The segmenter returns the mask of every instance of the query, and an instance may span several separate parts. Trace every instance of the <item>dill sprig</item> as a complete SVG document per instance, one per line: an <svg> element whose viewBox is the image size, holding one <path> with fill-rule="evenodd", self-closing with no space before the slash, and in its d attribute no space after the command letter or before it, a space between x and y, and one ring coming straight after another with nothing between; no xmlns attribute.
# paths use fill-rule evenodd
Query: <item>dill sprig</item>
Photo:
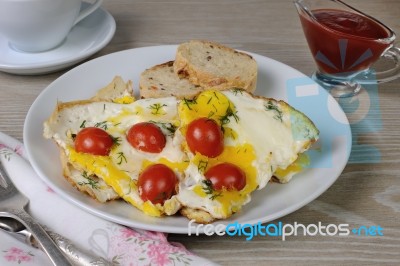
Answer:
<svg viewBox="0 0 400 266"><path fill-rule="evenodd" d="M86 120L83 120L82 124L81 122L80 128L85 128L86 124Z"/></svg>
<svg viewBox="0 0 400 266"><path fill-rule="evenodd" d="M97 181L93 179L94 175L90 175L90 177L85 170L82 174L82 178L83 177L88 181L82 182L78 182L79 185L88 185L92 187L93 189L97 189L99 188L98 185L98 181Z"/></svg>
<svg viewBox="0 0 400 266"><path fill-rule="evenodd" d="M154 124L168 131L170 136L173 136L177 128L177 126L176 126L171 123L162 122L158 122L151 120L149 122Z"/></svg>
<svg viewBox="0 0 400 266"><path fill-rule="evenodd" d="M276 113L277 114L273 117L277 120L282 121L280 122L284 121L282 119L283 114L281 110L274 104L269 100L265 106L266 110L269 111L275 111Z"/></svg>
<svg viewBox="0 0 400 266"><path fill-rule="evenodd" d="M215 192L215 189L214 191L213 186L211 180L206 179L208 180L203 180L202 183L204 184L203 189L206 194L209 195L209 199L213 200L218 197L221 196L222 196L222 192Z"/></svg>
<svg viewBox="0 0 400 266"><path fill-rule="evenodd" d="M188 99L184 98L183 101L184 105L186 105L189 110L193 110L192 109L190 106L194 104L197 104L196 98L192 99Z"/></svg>
<svg viewBox="0 0 400 266"><path fill-rule="evenodd" d="M99 122L94 125L96 127L101 128L105 130L109 129L108 128L107 121L101 121L103 122Z"/></svg>
<svg viewBox="0 0 400 266"><path fill-rule="evenodd" d="M116 163L119 165L121 165L123 161L126 163L127 163L127 160L123 152L118 152L117 160L120 160Z"/></svg>
<svg viewBox="0 0 400 266"><path fill-rule="evenodd" d="M200 173L204 173L208 165L208 161L206 161L200 160L198 166L198 170Z"/></svg>
<svg viewBox="0 0 400 266"><path fill-rule="evenodd" d="M151 114L155 115L162 114L159 112L163 109L161 108L167 106L166 104L162 104L162 106L160 103L157 103L150 105L148 108L152 110Z"/></svg>
<svg viewBox="0 0 400 266"><path fill-rule="evenodd" d="M230 117L233 117L237 123L239 121L239 117L237 115L237 111L235 112L233 112L233 108L232 110L231 105L229 105L225 113L225 115L220 117L220 122L222 126L228 124L230 121Z"/></svg>
<svg viewBox="0 0 400 266"><path fill-rule="evenodd" d="M238 94L239 92L242 96L243 94L243 90L244 89L235 87L231 89L235 96L239 95Z"/></svg>

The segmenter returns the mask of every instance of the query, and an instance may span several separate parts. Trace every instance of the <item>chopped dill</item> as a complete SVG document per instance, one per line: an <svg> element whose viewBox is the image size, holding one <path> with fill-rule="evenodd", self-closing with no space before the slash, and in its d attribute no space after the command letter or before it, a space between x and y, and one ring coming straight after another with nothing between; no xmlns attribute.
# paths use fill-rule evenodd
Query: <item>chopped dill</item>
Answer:
<svg viewBox="0 0 400 266"><path fill-rule="evenodd" d="M243 94L243 90L244 89L240 88L234 87L236 88L232 88L232 91L236 97L237 96L239 92L242 96Z"/></svg>
<svg viewBox="0 0 400 266"><path fill-rule="evenodd" d="M265 106L265 107L267 111L271 111L271 110L276 112L276 116L275 114L274 119L278 120L282 122L283 121L282 118L283 114L281 110L274 104L269 100Z"/></svg>
<svg viewBox="0 0 400 266"><path fill-rule="evenodd" d="M218 197L221 196L222 196L222 192L215 192L213 188L213 186L211 180L206 179L201 182L204 184L203 189L206 194L210 196L209 199L213 200Z"/></svg>
<svg viewBox="0 0 400 266"><path fill-rule="evenodd" d="M101 128L105 130L109 129L108 128L107 123L107 121L101 121L103 122L99 122L94 125L96 127Z"/></svg>
<svg viewBox="0 0 400 266"><path fill-rule="evenodd" d="M152 110L151 114L155 115L162 114L159 112L163 109L161 108L167 106L166 104L161 105L160 103L156 103L151 105L148 108Z"/></svg>
<svg viewBox="0 0 400 266"><path fill-rule="evenodd" d="M193 110L192 109L190 106L190 105L197 104L196 98L192 99L193 100L184 98L183 101L184 105L186 105L189 110Z"/></svg>
<svg viewBox="0 0 400 266"><path fill-rule="evenodd" d="M207 118L211 118L215 113L214 111L210 111L210 112L207 117Z"/></svg>
<svg viewBox="0 0 400 266"><path fill-rule="evenodd" d="M80 128L85 128L86 124L86 120L83 120L82 124L81 122Z"/></svg>
<svg viewBox="0 0 400 266"><path fill-rule="evenodd" d="M117 159L120 160L116 163L119 165L121 165L123 161L126 163L127 163L127 160L123 152L119 152L117 153L118 155Z"/></svg>
<svg viewBox="0 0 400 266"><path fill-rule="evenodd" d="M169 132L169 136L173 136L177 128L177 126L176 126L171 123L162 122L158 122L151 120L149 122L154 124L168 131Z"/></svg>
<svg viewBox="0 0 400 266"><path fill-rule="evenodd" d="M237 123L239 121L239 117L237 116L237 112L233 112L233 111L230 105L229 105L226 111L225 115L220 117L220 121L221 125L224 125L229 123L230 121L230 117L233 117Z"/></svg>
<svg viewBox="0 0 400 266"><path fill-rule="evenodd" d="M204 173L208 165L208 162L206 161L200 160L198 166L198 170L200 173Z"/></svg>
<svg viewBox="0 0 400 266"><path fill-rule="evenodd" d="M78 184L82 186L83 185L88 185L92 187L92 189L96 189L100 188L98 186L98 181L97 181L93 179L93 175L91 175L89 176L85 170L82 174L82 178L83 177L88 181L84 182L78 182Z"/></svg>

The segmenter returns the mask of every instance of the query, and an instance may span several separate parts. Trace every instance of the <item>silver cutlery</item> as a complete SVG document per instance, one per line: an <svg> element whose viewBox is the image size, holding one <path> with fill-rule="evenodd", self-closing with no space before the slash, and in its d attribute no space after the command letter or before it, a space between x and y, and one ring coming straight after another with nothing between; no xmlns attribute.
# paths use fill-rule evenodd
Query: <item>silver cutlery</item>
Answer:
<svg viewBox="0 0 400 266"><path fill-rule="evenodd" d="M41 248L47 255L53 264L59 266L72 265L70 261L64 256L62 252L46 232L24 209L28 205L29 201L23 194L19 192L10 179L0 159L0 217L7 217L15 219L22 223L32 234Z"/></svg>
<svg viewBox="0 0 400 266"><path fill-rule="evenodd" d="M45 229L46 231L62 251L74 265L85 266L112 266L113 264L109 262L105 259L101 257L95 257L88 253L76 247L67 239L49 230ZM19 240L32 246L36 248L40 248L37 242L31 233L24 226L24 225L17 220L7 217L0 217L0 229L6 231L13 236Z"/></svg>

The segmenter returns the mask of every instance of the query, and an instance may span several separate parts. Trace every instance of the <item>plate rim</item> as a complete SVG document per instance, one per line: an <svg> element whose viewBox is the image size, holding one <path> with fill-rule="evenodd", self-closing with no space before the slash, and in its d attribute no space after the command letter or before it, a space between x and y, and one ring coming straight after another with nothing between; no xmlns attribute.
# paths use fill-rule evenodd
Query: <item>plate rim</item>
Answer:
<svg viewBox="0 0 400 266"><path fill-rule="evenodd" d="M52 88L57 82L61 82L71 71L79 71L80 68L84 68L86 64L90 64L92 61L106 57L111 57L123 53L130 53L134 50L147 49L152 49L175 48L179 45L161 45L138 47L119 51L95 58L79 65L68 71L51 82L36 98L29 109L24 123L23 136L27 154L33 168L40 178L43 181L63 198L67 201L71 202L78 207L89 212L94 215L110 221L141 229L169 233L184 234L188 234L189 232L188 228L164 226L161 229L159 225L146 224L130 221L130 225L123 222L128 219L124 217L116 218L115 219L114 214L103 214L103 211L91 207L63 191L48 178L35 163L32 163L33 154L29 146L28 135L29 133L27 129L30 122L29 118L32 114L35 107L48 90L52 90ZM259 219L248 220L248 223L254 224L258 222L269 222L294 212L307 205L321 195L336 182L346 166L349 160L350 152L348 152L344 164L339 168L341 169L336 168L338 174L322 187L320 186L310 195L302 200L291 205L281 211L276 212L272 215L269 215L268 219L258 218ZM352 141L351 140L352 136L351 131L350 124L343 110L340 106L329 93L325 92L334 102L335 106L344 116L346 124L346 129L349 136L350 137L348 145L350 145L348 149L351 150ZM270 60L275 64L279 64L299 74L299 77L308 77L307 75L292 67L269 57L250 52L245 53ZM204 233L204 231L200 229L200 233ZM225 220L219 220L222 222Z"/></svg>

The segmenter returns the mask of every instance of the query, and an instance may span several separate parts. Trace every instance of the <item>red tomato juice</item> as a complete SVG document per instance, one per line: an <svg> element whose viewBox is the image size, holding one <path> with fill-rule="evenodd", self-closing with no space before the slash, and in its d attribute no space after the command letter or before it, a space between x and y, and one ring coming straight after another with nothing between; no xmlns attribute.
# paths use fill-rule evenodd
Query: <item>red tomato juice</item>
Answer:
<svg viewBox="0 0 400 266"><path fill-rule="evenodd" d="M381 40L390 37L390 32L377 22L363 15L343 10L329 9L317 9L311 11L317 21L301 13L300 18L306 38L313 56L319 69L323 73L334 74L358 72L369 68L372 63L376 61L391 44Z"/></svg>

